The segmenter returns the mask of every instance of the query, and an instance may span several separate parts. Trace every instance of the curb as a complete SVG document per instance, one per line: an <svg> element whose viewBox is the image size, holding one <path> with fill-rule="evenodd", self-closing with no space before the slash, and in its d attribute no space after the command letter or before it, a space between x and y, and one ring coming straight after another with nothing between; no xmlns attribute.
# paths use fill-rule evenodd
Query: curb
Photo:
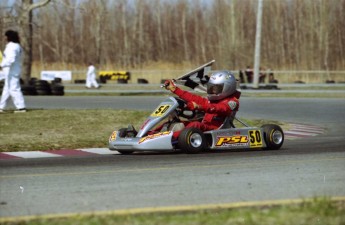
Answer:
<svg viewBox="0 0 345 225"><path fill-rule="evenodd" d="M284 131L285 139L290 140L295 140L293 139L312 137L321 134L325 133L326 129L325 128L313 125L301 124L289 124L291 129Z"/></svg>
<svg viewBox="0 0 345 225"><path fill-rule="evenodd" d="M64 157L81 156L105 155L109 155L120 154L116 151L112 151L107 148L86 148L84 149L64 149L58 150L36 151L30 151L8 152L0 152L0 160L11 159L21 159L40 158Z"/></svg>
<svg viewBox="0 0 345 225"><path fill-rule="evenodd" d="M112 151L107 148L83 148L81 149L64 149L58 150L36 151L31 151L9 152L0 152L0 160L13 159L20 159L41 158L65 157L82 156L107 155L115 155L120 153L116 151ZM324 128L312 125L302 124L289 124L291 128L288 130L284 131L285 139L288 140L294 140L302 138L314 137L325 132Z"/></svg>

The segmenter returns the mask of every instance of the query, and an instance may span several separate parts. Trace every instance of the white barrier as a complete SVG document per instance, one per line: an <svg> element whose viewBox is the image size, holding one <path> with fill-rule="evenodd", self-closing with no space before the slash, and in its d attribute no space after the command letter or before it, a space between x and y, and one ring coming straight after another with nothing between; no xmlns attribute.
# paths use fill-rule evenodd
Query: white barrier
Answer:
<svg viewBox="0 0 345 225"><path fill-rule="evenodd" d="M61 78L63 80L68 81L72 80L72 72L70 71L41 71L41 79L44 80L54 80L56 78Z"/></svg>

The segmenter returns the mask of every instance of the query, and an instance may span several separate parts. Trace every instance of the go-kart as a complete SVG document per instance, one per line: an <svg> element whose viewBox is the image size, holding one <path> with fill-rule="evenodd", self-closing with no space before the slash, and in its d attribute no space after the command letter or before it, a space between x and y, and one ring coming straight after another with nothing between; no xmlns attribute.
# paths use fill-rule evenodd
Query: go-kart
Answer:
<svg viewBox="0 0 345 225"><path fill-rule="evenodd" d="M165 151L180 150L186 153L198 153L207 150L244 149L259 148L276 150L280 148L284 141L284 133L280 126L273 124L267 124L260 127L251 127L235 117L235 113L225 119L224 123L216 130L203 132L196 128L185 128L185 123L189 121L198 120L202 119L202 113L187 109L186 104L183 100L175 97L169 97L158 105L158 106L150 115L138 131L131 125L126 128L122 128L112 133L109 139L109 149L118 151L122 154L130 154L136 151ZM181 131L178 139L174 140L172 134L177 131ZM234 119L244 126L240 128L234 126Z"/></svg>
<svg viewBox="0 0 345 225"><path fill-rule="evenodd" d="M174 97L170 97L160 103L143 124L138 131L131 125L126 128L122 128L113 132L109 138L109 149L118 151L122 154L130 154L136 151L162 151L181 150L187 153L197 153L206 150L245 149L257 148L270 149L280 149L284 141L284 133L280 126L273 124L267 124L260 127L251 127L235 117L236 111L226 118L223 123L218 129L204 132L196 128L186 128L185 125L189 122L197 120L201 121L203 116L200 112L188 110L186 104L182 99ZM207 73L215 60L213 60L180 77L175 80L177 84L183 85L191 88L195 90L206 91L205 85L207 82ZM244 126L240 128L234 126L234 119ZM173 138L173 132L180 132L177 139Z"/></svg>

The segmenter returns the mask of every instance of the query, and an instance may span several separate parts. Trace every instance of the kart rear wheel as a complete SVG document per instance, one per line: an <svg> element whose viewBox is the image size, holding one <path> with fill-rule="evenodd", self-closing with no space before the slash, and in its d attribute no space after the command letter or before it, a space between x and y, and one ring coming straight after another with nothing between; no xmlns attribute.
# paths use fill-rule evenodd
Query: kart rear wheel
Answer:
<svg viewBox="0 0 345 225"><path fill-rule="evenodd" d="M128 129L126 128L122 128L118 130L118 136L122 138L129 137L128 134ZM125 155L129 155L133 153L135 151L127 151L121 150L117 150L120 154Z"/></svg>
<svg viewBox="0 0 345 225"><path fill-rule="evenodd" d="M282 129L280 126L273 124L266 124L262 126L264 134L263 134L265 142L267 147L264 149L272 150L276 150L280 149L283 144L284 140L284 134Z"/></svg>
<svg viewBox="0 0 345 225"><path fill-rule="evenodd" d="M203 133L203 132L196 128L187 128L183 130L179 136L178 141L178 145L180 149L186 153L191 154L193 154L198 153L206 148L206 139Z"/></svg>

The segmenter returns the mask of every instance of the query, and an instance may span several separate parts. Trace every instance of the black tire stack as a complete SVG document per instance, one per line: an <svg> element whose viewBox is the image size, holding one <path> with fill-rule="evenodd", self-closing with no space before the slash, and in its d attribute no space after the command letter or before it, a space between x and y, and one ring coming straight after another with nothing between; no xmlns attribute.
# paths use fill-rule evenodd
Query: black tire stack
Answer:
<svg viewBox="0 0 345 225"><path fill-rule="evenodd" d="M44 80L37 80L33 81L35 87L38 95L51 95L52 93L50 83L49 85L48 81Z"/></svg>
<svg viewBox="0 0 345 225"><path fill-rule="evenodd" d="M61 82L62 81L61 78L55 78L52 82L51 87L51 91L52 95L54 95L63 96L64 94L64 87Z"/></svg>
<svg viewBox="0 0 345 225"><path fill-rule="evenodd" d="M24 84L24 82L22 79L20 80L21 88L23 95L52 95L63 96L64 94L64 87L61 82L61 78L55 78L51 83L51 85L48 81L44 80L39 80L36 78L31 78L29 82L29 84ZM4 80L0 80L0 97L2 92L4 84Z"/></svg>
<svg viewBox="0 0 345 225"><path fill-rule="evenodd" d="M64 95L64 87L61 83L61 78L55 78L50 84L48 81L44 80L39 80L36 78L31 78L29 82L29 84L27 87L26 85L22 86L22 90L24 95L57 95L61 96Z"/></svg>
<svg viewBox="0 0 345 225"><path fill-rule="evenodd" d="M23 95L37 95L37 93L36 89L34 85L34 81L38 79L35 78L31 78L28 84L24 84L24 82L21 78L20 80L21 88Z"/></svg>

